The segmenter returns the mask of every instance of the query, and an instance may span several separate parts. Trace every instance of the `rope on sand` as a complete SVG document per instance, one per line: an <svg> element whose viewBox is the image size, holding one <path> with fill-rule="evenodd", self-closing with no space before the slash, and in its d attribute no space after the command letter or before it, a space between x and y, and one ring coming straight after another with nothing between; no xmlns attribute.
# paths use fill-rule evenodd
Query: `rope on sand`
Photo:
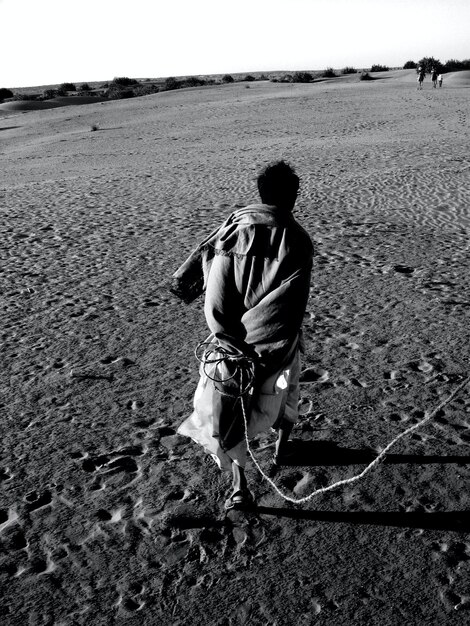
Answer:
<svg viewBox="0 0 470 626"><path fill-rule="evenodd" d="M470 381L470 376L455 388L453 392L430 413L425 412L425 417L395 437L363 471L356 475L346 479L340 480L328 486L317 489L305 497L297 498L292 498L284 494L271 479L265 473L256 459L251 449L247 432L247 420L243 398L241 398L241 402L245 428L245 438L249 454L259 472L262 476L284 500L288 501L295 504L301 504L309 501L318 495L332 490L338 487L356 482L365 476L376 466L381 462L390 448L402 438L419 428L429 421L444 407L454 399L457 395Z"/></svg>
<svg viewBox="0 0 470 626"><path fill-rule="evenodd" d="M382 461L391 447L404 437L422 426L429 421L443 408L452 401L465 386L470 383L470 376L460 383L448 397L429 413L425 411L425 417L398 435L388 443L373 461L360 473L349 478L340 480L328 486L316 489L308 495L300 498L293 498L283 493L269 476L265 473L256 459L250 445L248 434L248 422L245 408L244 397L252 387L254 382L255 369L253 360L243 355L232 355L225 350L208 342L200 342L195 351L196 357L203 365L204 374L216 384L216 390L225 395L240 399L244 423L244 434L248 452L256 467L262 476L284 500L296 504L300 504L310 501L316 496L333 490L341 486L354 483L366 476L370 471ZM230 362L232 367L232 373L225 379L218 378L215 374L218 366L221 362ZM225 383L236 379L239 378L239 394L225 393L219 383ZM212 373L207 372L206 367L207 363L215 366ZM244 375L247 379L247 383L243 383Z"/></svg>

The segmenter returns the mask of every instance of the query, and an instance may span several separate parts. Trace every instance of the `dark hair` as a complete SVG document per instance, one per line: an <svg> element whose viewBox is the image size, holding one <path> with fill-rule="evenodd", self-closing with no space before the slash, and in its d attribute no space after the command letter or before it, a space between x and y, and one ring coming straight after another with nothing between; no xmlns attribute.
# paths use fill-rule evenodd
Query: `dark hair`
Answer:
<svg viewBox="0 0 470 626"><path fill-rule="evenodd" d="M291 166L283 160L267 165L260 173L257 179L258 190L263 203L283 207L290 209L294 206L299 187L299 178Z"/></svg>

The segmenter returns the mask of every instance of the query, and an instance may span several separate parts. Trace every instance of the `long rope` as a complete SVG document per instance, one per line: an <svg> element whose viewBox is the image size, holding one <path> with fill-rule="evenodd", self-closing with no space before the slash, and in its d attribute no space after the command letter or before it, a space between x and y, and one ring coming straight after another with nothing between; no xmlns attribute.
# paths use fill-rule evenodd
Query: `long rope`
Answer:
<svg viewBox="0 0 470 626"><path fill-rule="evenodd" d="M470 381L470 375L456 387L447 398L429 413L426 411L423 419L408 428L391 440L372 462L358 474L346 479L343 479L325 487L318 488L308 495L300 498L293 498L283 493L269 476L263 470L255 457L250 445L248 434L248 421L245 406L244 397L253 386L255 370L254 361L250 358L243 355L233 355L217 345L210 342L201 342L195 350L196 358L202 363L204 374L215 383L215 387L218 392L235 398L239 398L241 403L244 425L244 434L248 452L256 467L262 476L284 500L296 504L300 504L310 501L316 496L333 490L341 486L354 483L366 476L369 472L383 460L390 448L407 435L421 427L432 419L437 413L454 399L458 394ZM228 361L234 368L234 372L224 379L218 378L216 374L218 365ZM238 378L240 392L236 394L224 392L222 383ZM206 364L211 364L215 366L210 375L206 369ZM207 347L201 354L200 349ZM247 382L243 383L246 376Z"/></svg>
<svg viewBox="0 0 470 626"><path fill-rule="evenodd" d="M301 504L310 501L317 495L328 492L341 486L356 482L365 476L376 466L381 462L390 448L394 445L402 438L419 428L429 421L444 407L454 399L457 395L470 381L470 375L443 401L429 414L426 412L424 418L401 433L390 442L380 453L363 471L356 475L349 478L340 480L328 486L317 489L305 497L297 498L293 498L283 493L271 479L265 473L256 459L251 449L247 432L248 426L243 397L241 399L242 409L245 427L245 438L248 451L256 467L262 476L274 489L283 499L295 504Z"/></svg>

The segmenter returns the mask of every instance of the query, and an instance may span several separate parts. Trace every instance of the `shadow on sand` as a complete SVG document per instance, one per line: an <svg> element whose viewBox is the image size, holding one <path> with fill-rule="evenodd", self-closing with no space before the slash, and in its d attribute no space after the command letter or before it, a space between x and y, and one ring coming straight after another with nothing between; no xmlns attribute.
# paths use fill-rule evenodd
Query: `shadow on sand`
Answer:
<svg viewBox="0 0 470 626"><path fill-rule="evenodd" d="M241 510L234 509L224 514L223 519L216 519L210 514L195 511L171 515L167 521L168 525L179 529L202 528L221 528L227 524L237 523L237 516L245 514L256 517L266 515L276 517L319 522L415 529L450 531L466 534L470 533L470 511L349 511L312 510L290 503L285 507L271 507L259 505L246 506ZM288 455L282 459L282 466L298 467L303 466L311 466L366 465L376 458L377 454L371 450L358 450L342 448L334 442L293 440L289 442ZM458 456L388 454L384 460L384 464L454 464L463 465L470 464L470 456Z"/></svg>
<svg viewBox="0 0 470 626"><path fill-rule="evenodd" d="M282 466L292 466L305 467L347 465L366 465L372 462L378 454L371 449L358 450L342 448L337 443L330 441L305 441L298 439L290 441L286 456L282 458ZM454 455L445 456L433 455L427 455L387 454L382 463L387 464L417 464L421 465L434 464L458 464L463 465L470 464L470 456Z"/></svg>
<svg viewBox="0 0 470 626"><path fill-rule="evenodd" d="M367 525L413 529L442 530L464 533L470 533L470 511L442 512L368 512L364 511L346 512L307 510L303 510L295 508L281 508L258 506L249 510L258 515L268 515L294 519L358 525Z"/></svg>
<svg viewBox="0 0 470 626"><path fill-rule="evenodd" d="M422 529L445 530L470 533L470 511L440 512L415 511L409 512L392 511L388 512L357 511L349 512L306 510L294 505L282 508L256 506L249 510L258 514L326 522ZM300 467L311 466L367 465L375 459L377 455L373 450L358 450L342 448L334 442L326 441L317 442L297 440L292 440L288 449L288 455L282 459L282 466ZM470 464L470 456L453 455L449 456L427 455L387 454L383 462L385 464L456 464L461 465Z"/></svg>

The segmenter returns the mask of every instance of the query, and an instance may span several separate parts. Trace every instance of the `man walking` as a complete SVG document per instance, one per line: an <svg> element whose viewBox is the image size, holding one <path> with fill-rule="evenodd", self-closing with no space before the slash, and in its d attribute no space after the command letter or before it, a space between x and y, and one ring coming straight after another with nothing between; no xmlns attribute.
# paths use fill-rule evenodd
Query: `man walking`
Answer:
<svg viewBox="0 0 470 626"><path fill-rule="evenodd" d="M275 427L279 432L274 461L278 463L298 414L300 361L299 356L300 331L309 293L313 248L309 236L292 215L299 188L299 178L287 163L280 161L266 167L259 175L257 181L261 202L236 211L203 242L174 276L179 288L173 290L181 295L186 280L192 289L197 282L195 266L202 265L205 294L204 310L210 336L204 345L199 383L194 398L194 411L178 429L179 433L190 437L205 447L221 468L233 472L233 488L225 508L242 507L253 502L244 471L247 458L247 447L245 437L245 419L247 424L247 438ZM245 379L238 379L240 372L245 373Z"/></svg>

